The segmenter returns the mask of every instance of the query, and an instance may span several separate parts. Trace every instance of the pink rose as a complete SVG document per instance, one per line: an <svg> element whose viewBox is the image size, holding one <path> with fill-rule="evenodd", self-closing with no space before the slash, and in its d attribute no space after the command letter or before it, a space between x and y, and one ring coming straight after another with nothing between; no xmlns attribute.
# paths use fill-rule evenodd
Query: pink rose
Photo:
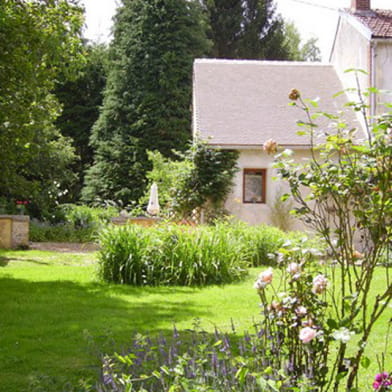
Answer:
<svg viewBox="0 0 392 392"><path fill-rule="evenodd" d="M316 334L316 330L310 327L305 327L300 330L299 337L301 341L305 344L310 342L311 340L315 338Z"/></svg>
<svg viewBox="0 0 392 392"><path fill-rule="evenodd" d="M305 307L301 305L302 306L298 306L295 310L296 314L300 317L303 317L307 315L307 311L306 307Z"/></svg>
<svg viewBox="0 0 392 392"><path fill-rule="evenodd" d="M326 290L328 282L327 278L324 275L320 274L321 275L317 275L313 280L313 284L312 291L314 294L320 294L324 292Z"/></svg>
<svg viewBox="0 0 392 392"><path fill-rule="evenodd" d="M272 282L273 275L273 271L272 268L268 268L268 269L264 271L261 273L260 274L257 281L255 282L254 287L255 289L259 290L263 289L269 284Z"/></svg>
<svg viewBox="0 0 392 392"><path fill-rule="evenodd" d="M297 263L293 262L288 265L287 270L291 275L293 275L297 274L300 270L300 265Z"/></svg>
<svg viewBox="0 0 392 392"><path fill-rule="evenodd" d="M271 267L269 268L261 273L260 272L259 279L260 280L267 283L267 284L272 282L273 275L273 271Z"/></svg>

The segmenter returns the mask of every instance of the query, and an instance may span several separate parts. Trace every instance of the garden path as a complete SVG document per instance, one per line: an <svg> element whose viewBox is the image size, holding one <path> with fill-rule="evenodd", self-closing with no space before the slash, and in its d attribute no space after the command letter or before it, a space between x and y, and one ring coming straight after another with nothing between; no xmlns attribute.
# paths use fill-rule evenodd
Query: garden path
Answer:
<svg viewBox="0 0 392 392"><path fill-rule="evenodd" d="M30 242L30 249L37 250L43 250L63 252L76 253L87 253L97 251L99 248L98 244L92 243L72 243L50 242Z"/></svg>

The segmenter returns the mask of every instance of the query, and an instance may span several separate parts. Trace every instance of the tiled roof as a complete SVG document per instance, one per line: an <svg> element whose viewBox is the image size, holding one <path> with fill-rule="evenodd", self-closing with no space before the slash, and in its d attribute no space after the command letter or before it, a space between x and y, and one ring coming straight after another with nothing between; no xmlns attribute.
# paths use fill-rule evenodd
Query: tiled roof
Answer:
<svg viewBox="0 0 392 392"><path fill-rule="evenodd" d="M362 13L354 13L353 11L349 11L351 15L355 17L364 25L371 31L373 38L392 38L392 10L386 10L376 9L372 12Z"/></svg>
<svg viewBox="0 0 392 392"><path fill-rule="evenodd" d="M267 140L272 138L282 145L307 145L309 140L296 134L298 127L296 123L299 120L305 121L306 117L300 109L290 106L288 95L293 88L299 89L303 98L320 99L320 110L332 113L336 113L346 99L344 95L334 98L334 94L342 90L342 86L332 65L312 63L204 59L194 61L194 132L198 133L204 141L209 138L210 144L220 145L247 146L260 146ZM326 122L320 125L326 126Z"/></svg>

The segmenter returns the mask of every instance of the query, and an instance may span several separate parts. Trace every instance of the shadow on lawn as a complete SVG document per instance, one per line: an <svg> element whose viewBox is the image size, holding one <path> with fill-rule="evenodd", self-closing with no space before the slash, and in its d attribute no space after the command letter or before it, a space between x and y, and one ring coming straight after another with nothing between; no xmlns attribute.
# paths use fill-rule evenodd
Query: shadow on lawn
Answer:
<svg viewBox="0 0 392 392"><path fill-rule="evenodd" d="M0 267L6 267L10 262L15 261L19 261L32 263L40 265L50 265L50 264L41 260L37 259L30 259L14 257L1 257L0 255Z"/></svg>
<svg viewBox="0 0 392 392"><path fill-rule="evenodd" d="M127 345L136 332L156 334L160 332L168 334L172 323L189 320L191 325L192 320L199 317L208 317L208 313L189 300L189 296L183 297L178 293L191 293L198 289L170 287L154 288L115 286L96 283L80 284L68 281L35 282L5 277L0 279L0 306L0 328L2 332L1 340L0 361L6 376L0 388L5 387L9 390L27 390L29 376L37 372L55 377L69 375L69 380L76 379L81 375L96 378L99 373L100 362L99 353L119 350Z"/></svg>

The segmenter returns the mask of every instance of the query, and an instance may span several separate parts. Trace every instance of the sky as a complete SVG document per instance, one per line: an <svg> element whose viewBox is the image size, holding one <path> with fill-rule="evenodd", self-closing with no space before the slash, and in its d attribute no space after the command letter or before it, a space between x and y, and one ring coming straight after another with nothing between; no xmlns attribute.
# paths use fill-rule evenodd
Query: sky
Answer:
<svg viewBox="0 0 392 392"><path fill-rule="evenodd" d="M323 60L328 61L329 54L332 44L338 18L338 9L350 6L352 0L275 0L278 12L283 16L285 20L293 22L299 30L302 39L305 41L310 38L314 37L318 38L318 45L322 53ZM80 3L84 5L86 10L86 18L85 37L96 42L109 42L111 36L110 32L112 24L112 18L115 13L116 7L120 4L120 0L80 0ZM392 9L392 0L371 0L372 8L377 8Z"/></svg>

